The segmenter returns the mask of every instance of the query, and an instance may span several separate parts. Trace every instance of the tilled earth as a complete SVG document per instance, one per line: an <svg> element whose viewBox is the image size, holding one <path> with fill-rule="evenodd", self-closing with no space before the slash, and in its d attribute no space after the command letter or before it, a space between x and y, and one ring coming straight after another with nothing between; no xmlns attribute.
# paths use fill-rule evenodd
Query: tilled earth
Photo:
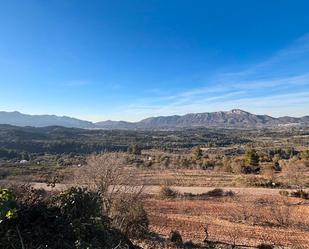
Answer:
<svg viewBox="0 0 309 249"><path fill-rule="evenodd" d="M259 190L258 195L253 191L239 194L234 197L215 197L204 200L192 200L180 199L166 200L154 198L149 198L144 202L149 215L151 230L164 236L168 236L171 230L178 230L182 235L184 240L191 240L197 242L202 242L205 238L205 234L204 227L208 227L209 240L219 241L244 245L257 245L264 242L281 246L284 248L309 248L309 202L295 198L286 198L276 195L262 195Z"/></svg>

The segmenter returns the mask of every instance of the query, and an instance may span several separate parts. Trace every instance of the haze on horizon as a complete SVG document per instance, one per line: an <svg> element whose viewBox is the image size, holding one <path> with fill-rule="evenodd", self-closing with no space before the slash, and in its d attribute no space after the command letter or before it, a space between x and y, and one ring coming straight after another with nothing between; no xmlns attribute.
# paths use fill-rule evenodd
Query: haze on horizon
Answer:
<svg viewBox="0 0 309 249"><path fill-rule="evenodd" d="M275 117L284 116L301 117L309 114L309 2L304 0L296 1L248 1L242 0L230 1L226 0L212 1L156 0L75 1L71 0L65 1L58 0L45 2L36 0L22 1L3 1L0 11L0 111L18 111L29 114L47 114L64 115L92 121L113 120L137 121L152 116L180 115L190 113L225 111L237 108L256 114L267 114Z"/></svg>

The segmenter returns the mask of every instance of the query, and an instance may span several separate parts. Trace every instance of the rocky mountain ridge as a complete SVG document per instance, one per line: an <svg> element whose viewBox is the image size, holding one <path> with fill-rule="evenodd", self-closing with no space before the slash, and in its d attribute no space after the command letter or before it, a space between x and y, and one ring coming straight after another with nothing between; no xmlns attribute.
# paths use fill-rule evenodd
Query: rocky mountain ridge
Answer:
<svg viewBox="0 0 309 249"><path fill-rule="evenodd" d="M309 116L306 116L298 118L288 116L276 118L266 115L257 115L238 109L234 109L229 111L210 112L200 113L192 113L184 115L163 116L146 118L138 122L114 121L109 120L95 123L65 116L45 115L29 115L18 112L0 112L0 124L6 124L18 126L31 126L35 127L54 126L60 126L76 128L93 129L141 129L164 128L209 127L255 127L289 125L309 125Z"/></svg>

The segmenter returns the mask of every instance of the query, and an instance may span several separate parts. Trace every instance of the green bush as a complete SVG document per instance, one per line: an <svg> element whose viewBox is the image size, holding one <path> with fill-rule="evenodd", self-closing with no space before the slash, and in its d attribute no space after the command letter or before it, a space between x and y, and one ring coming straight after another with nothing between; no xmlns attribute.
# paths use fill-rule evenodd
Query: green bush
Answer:
<svg viewBox="0 0 309 249"><path fill-rule="evenodd" d="M257 150L251 149L250 149L246 151L245 156L245 160L246 166L255 166L255 167L259 165L259 157L256 151Z"/></svg>
<svg viewBox="0 0 309 249"><path fill-rule="evenodd" d="M5 189L0 189L0 224L6 220L8 219L12 219L16 217L17 207L17 206L14 195L9 190Z"/></svg>
<svg viewBox="0 0 309 249"><path fill-rule="evenodd" d="M25 200L21 203L17 203L16 215L12 218L4 218L0 224L0 248L25 248L29 249L42 248L56 249L60 248L65 249L107 249L114 248L121 243L128 248L134 248L125 235L110 226L109 219L101 214L100 209L100 199L97 193L89 191L84 188L71 188L56 196L34 202L26 200L29 192L25 192ZM10 201L15 201L14 195L8 194L6 190L0 190L1 198L0 212L4 213L5 209L3 203ZM31 193L27 198L32 199Z"/></svg>
<svg viewBox="0 0 309 249"><path fill-rule="evenodd" d="M88 220L96 218L101 216L102 202L99 193L90 191L88 189L79 187L72 187L53 198L53 204L59 208L62 214L73 220L75 219Z"/></svg>

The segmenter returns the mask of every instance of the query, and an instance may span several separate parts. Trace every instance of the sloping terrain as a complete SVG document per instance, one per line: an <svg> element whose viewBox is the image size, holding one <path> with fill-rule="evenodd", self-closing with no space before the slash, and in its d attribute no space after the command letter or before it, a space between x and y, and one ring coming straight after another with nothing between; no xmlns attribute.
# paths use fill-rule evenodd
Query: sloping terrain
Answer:
<svg viewBox="0 0 309 249"><path fill-rule="evenodd" d="M16 112L0 112L0 124L6 124L18 126L31 126L35 127L54 126L60 126L73 128L96 129L126 129L130 130L139 129L150 129L167 128L171 129L176 128L205 127L231 127L235 128L262 127L266 127L282 125L309 125L309 116L305 116L300 118L290 117L284 117L276 118L266 115L257 115L238 109L232 109L234 110L216 112L194 113L183 115L163 116L146 118L138 122L116 121L103 121L95 123L65 116L45 115L29 115Z"/></svg>
<svg viewBox="0 0 309 249"><path fill-rule="evenodd" d="M95 128L94 124L88 121L81 120L74 118L64 116L48 115L33 115L23 114L19 112L15 111L13 112L0 112L0 124L6 124L18 126L31 126L35 127L56 126L70 127L79 128Z"/></svg>

